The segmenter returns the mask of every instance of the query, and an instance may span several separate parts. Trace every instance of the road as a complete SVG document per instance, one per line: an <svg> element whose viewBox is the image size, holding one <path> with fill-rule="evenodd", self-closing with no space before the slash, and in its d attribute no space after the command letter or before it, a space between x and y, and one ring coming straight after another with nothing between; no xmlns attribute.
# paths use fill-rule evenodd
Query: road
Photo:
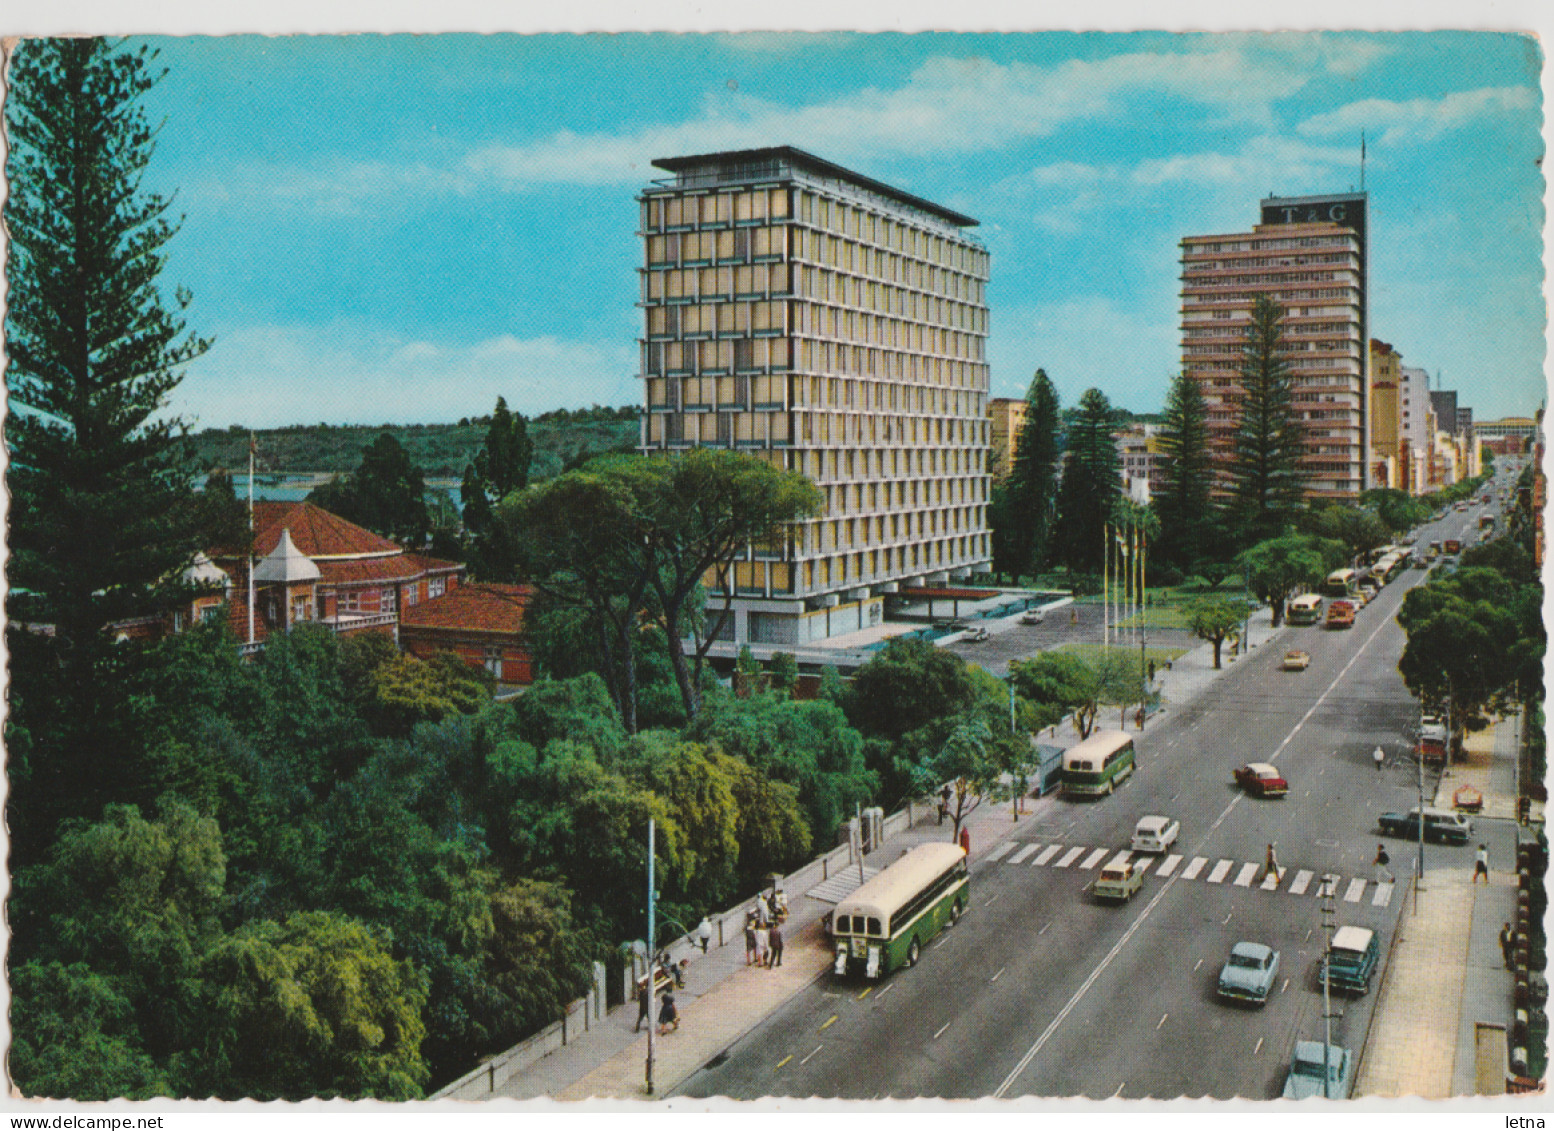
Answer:
<svg viewBox="0 0 1554 1131"><path fill-rule="evenodd" d="M1389 946L1404 900L1405 884L1378 883L1371 866L1377 843L1375 814L1416 803L1417 771L1405 748L1416 710L1395 669L1405 637L1393 619L1408 587L1423 581L1424 571L1408 570L1361 611L1353 629L1288 628L1279 642L1239 661L1196 703L1157 722L1138 742L1139 771L1112 797L1090 804L1045 798L1012 843L974 864L971 913L930 947L919 965L872 985L824 976L680 1088L684 1095L888 1097L1038 1096L1271 1098L1279 1095L1295 1039L1322 1038L1322 997L1313 971L1323 943L1321 876L1336 875L1336 922L1374 928ZM1151 865L1141 892L1126 906L1103 906L1087 894L1100 863L1125 850L1135 821L1146 812L1176 816L1184 828L1174 854ZM1272 999L1261 1009L1221 1004L1214 991L1220 965L1240 938L1266 942L1281 952L1281 970ZM1275 762L1292 784L1288 798L1265 801L1245 796L1230 783L1233 767L1253 760ZM1375 995L1338 999L1332 1039L1357 1050L1363 1044ZM1476 536L1478 506L1420 529L1420 541ZM1265 889L1257 872L1268 844L1275 844L1284 877ZM1471 861L1471 847L1431 847L1425 865ZM1284 649L1303 647L1313 659L1304 673L1277 669ZM1393 871L1405 882L1413 857L1412 846L1392 841ZM1379 773L1370 755L1379 744L1389 757Z"/></svg>

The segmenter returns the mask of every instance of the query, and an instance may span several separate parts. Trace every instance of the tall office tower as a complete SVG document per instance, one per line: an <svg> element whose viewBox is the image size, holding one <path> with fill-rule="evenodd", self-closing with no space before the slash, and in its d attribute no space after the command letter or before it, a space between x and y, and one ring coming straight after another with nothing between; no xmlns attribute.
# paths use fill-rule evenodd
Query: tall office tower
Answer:
<svg viewBox="0 0 1554 1131"><path fill-rule="evenodd" d="M1370 342L1370 390L1369 397L1370 419L1371 485L1377 487L1403 488L1402 478L1407 462L1400 449L1402 438L1402 398L1401 355L1388 343L1373 338Z"/></svg>
<svg viewBox="0 0 1554 1131"><path fill-rule="evenodd" d="M1458 394L1456 390L1438 390L1431 390L1430 397L1437 419L1438 430L1454 434L1458 431Z"/></svg>
<svg viewBox="0 0 1554 1131"><path fill-rule="evenodd" d="M825 514L792 526L776 543L749 547L731 570L735 597L726 642L793 646L867 627L883 620L884 594L961 579L989 569L988 490L987 251L965 231L977 221L801 151L780 147L665 159L653 163L673 175L641 192L644 411L640 447L651 455L708 445L736 449L809 476L826 496Z"/></svg>
<svg viewBox="0 0 1554 1131"><path fill-rule="evenodd" d="M1025 399L995 398L989 402L991 424L990 445L990 473L995 481L1001 482L1006 481L1012 470L1019 437L1027 413L1028 403Z"/></svg>
<svg viewBox="0 0 1554 1131"><path fill-rule="evenodd" d="M1305 450L1299 462L1308 499L1353 500L1367 485L1367 362L1365 193L1329 197L1269 198L1262 202L1262 222L1250 232L1186 237L1182 241L1182 369L1200 384L1207 406L1211 454L1222 477L1230 460L1239 414L1239 369L1253 300L1265 295L1284 308L1284 359L1292 375L1294 407L1302 423Z"/></svg>
<svg viewBox="0 0 1554 1131"><path fill-rule="evenodd" d="M1402 366L1400 370L1401 402L1400 410L1402 435L1400 446L1407 458L1407 469L1401 486L1412 494L1423 494L1428 488L1428 467L1436 429L1430 396L1428 372L1422 368Z"/></svg>

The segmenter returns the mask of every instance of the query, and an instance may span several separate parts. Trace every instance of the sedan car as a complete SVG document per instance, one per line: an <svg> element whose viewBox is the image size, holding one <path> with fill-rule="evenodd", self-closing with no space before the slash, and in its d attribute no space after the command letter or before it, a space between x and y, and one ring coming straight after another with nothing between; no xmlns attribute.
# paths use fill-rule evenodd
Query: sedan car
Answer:
<svg viewBox="0 0 1554 1131"><path fill-rule="evenodd" d="M961 638L961 642L966 643L972 643L983 642L989 639L989 632L985 627L979 626L975 626L966 630Z"/></svg>
<svg viewBox="0 0 1554 1131"><path fill-rule="evenodd" d="M1020 623L1024 625L1038 625L1043 623L1045 618L1045 611L1040 609L1033 609L1025 611L1019 618Z"/></svg>
<svg viewBox="0 0 1554 1131"><path fill-rule="evenodd" d="M1282 669L1288 671L1304 671L1309 665L1311 658L1309 653L1303 650L1296 649L1287 651L1282 662Z"/></svg>
<svg viewBox="0 0 1554 1131"><path fill-rule="evenodd" d="M1235 943L1219 975L1217 989L1220 996L1261 1005L1266 1004L1277 975L1280 957L1279 952L1264 944L1246 941Z"/></svg>
<svg viewBox="0 0 1554 1131"><path fill-rule="evenodd" d="M1235 782L1249 794L1264 797L1282 797L1288 793L1288 783L1273 765L1265 763L1250 763L1234 771Z"/></svg>
<svg viewBox="0 0 1554 1131"><path fill-rule="evenodd" d="M1291 1099L1320 1098L1347 1099L1352 1084L1353 1064L1353 1050L1337 1045L1325 1046L1319 1041L1297 1041L1282 1096ZM1324 1074L1328 1080L1324 1090Z"/></svg>

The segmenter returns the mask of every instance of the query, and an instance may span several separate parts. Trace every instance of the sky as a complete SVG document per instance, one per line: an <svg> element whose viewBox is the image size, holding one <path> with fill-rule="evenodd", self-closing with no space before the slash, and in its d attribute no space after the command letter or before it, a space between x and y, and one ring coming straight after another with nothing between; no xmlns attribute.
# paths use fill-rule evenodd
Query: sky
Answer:
<svg viewBox="0 0 1554 1131"><path fill-rule="evenodd" d="M1370 208L1371 332L1457 391L1480 419L1531 412L1544 397L1542 58L1535 38L1508 32L873 34L831 33L260 36L152 38L169 73L147 101L162 130L147 187L175 194L184 227L171 244L165 280L193 291L190 324L216 344L190 368L170 407L200 427L446 422L489 412L499 394L517 411L639 402L637 192L660 176L653 159L725 149L789 144L972 216L991 255L991 395L1022 396L1035 368L1045 368L1067 406L1093 385L1131 411L1158 411L1179 360L1179 240L1188 235L1251 230L1261 197L1348 191L1360 186L1363 129Z"/></svg>

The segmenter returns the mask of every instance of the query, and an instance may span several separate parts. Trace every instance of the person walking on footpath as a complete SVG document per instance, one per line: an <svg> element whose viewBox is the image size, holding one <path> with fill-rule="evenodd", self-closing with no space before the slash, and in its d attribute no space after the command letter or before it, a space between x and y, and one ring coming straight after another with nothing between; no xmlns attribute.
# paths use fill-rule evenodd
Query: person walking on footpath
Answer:
<svg viewBox="0 0 1554 1131"><path fill-rule="evenodd" d="M679 1021L678 1011L672 992L666 992L662 1000L659 1016L659 1035L664 1035L671 1029L677 1030Z"/></svg>
<svg viewBox="0 0 1554 1131"><path fill-rule="evenodd" d="M754 957L755 965L760 966L765 963L769 940L769 929L763 925L758 925L755 930L755 952Z"/></svg>
<svg viewBox="0 0 1554 1131"><path fill-rule="evenodd" d="M704 915L696 931L696 937L703 953L707 954L712 934L712 927L709 918Z"/></svg>
<svg viewBox="0 0 1554 1131"><path fill-rule="evenodd" d="M1475 868L1472 882L1476 884L1481 875L1485 883L1489 884L1489 862L1486 844L1482 843L1478 847L1475 858Z"/></svg>
<svg viewBox="0 0 1554 1131"><path fill-rule="evenodd" d="M641 1026L645 1020L651 1025L651 991L649 978L638 979L637 992L638 1015L634 1028L634 1033L640 1031Z"/></svg>
<svg viewBox="0 0 1554 1131"><path fill-rule="evenodd" d="M1505 922L1499 934L1500 945L1502 950L1504 966L1508 970L1514 969L1513 962L1515 951L1516 937L1509 922Z"/></svg>
<svg viewBox="0 0 1554 1131"><path fill-rule="evenodd" d="M767 962L767 968L782 965L782 959L784 942L780 925L774 924L769 931Z"/></svg>
<svg viewBox="0 0 1554 1131"><path fill-rule="evenodd" d="M754 914L747 915L744 934L747 956L747 965L753 965L756 959L756 951L757 939Z"/></svg>
<svg viewBox="0 0 1554 1131"><path fill-rule="evenodd" d="M1378 772L1382 772L1385 756L1383 749L1378 745L1373 752L1373 761Z"/></svg>
<svg viewBox="0 0 1554 1131"><path fill-rule="evenodd" d="M1395 882L1395 878L1386 867L1390 862L1390 857L1385 848L1384 844L1379 843L1374 861L1374 865L1376 878L1375 882L1379 884L1383 882L1383 876L1386 882Z"/></svg>

